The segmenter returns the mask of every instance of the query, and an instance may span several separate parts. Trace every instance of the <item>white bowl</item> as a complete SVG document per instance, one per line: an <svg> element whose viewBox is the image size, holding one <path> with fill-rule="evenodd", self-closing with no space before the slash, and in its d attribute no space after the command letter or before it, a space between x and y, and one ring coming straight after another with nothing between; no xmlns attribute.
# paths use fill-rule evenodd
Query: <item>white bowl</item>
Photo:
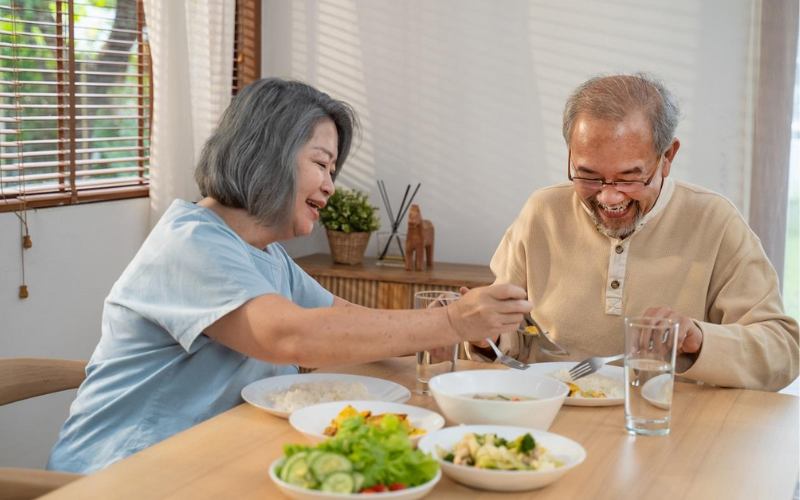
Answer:
<svg viewBox="0 0 800 500"><path fill-rule="evenodd" d="M317 444L330 438L324 434L325 428L329 426L332 420L348 405L352 406L360 412L367 410L371 411L373 415L388 413L406 414L411 425L425 430L426 434L440 429L444 426L445 420L440 414L426 409L404 404L375 401L340 401L318 404L303 408L292 413L289 419L290 425L300 432L313 444ZM424 434L416 436L408 436L415 445Z"/></svg>
<svg viewBox="0 0 800 500"><path fill-rule="evenodd" d="M269 469L269 476L282 492L284 494L290 498L298 500L337 499L356 498L380 499L403 500L414 500L419 499L427 495L436 485L442 477L442 472L440 468L435 477L426 483L415 487L402 490L392 491L381 493L359 494L350 494L330 493L317 490L312 490L292 485L283 481L276 476L275 469L285 458L280 458L272 463Z"/></svg>
<svg viewBox="0 0 800 500"><path fill-rule="evenodd" d="M554 482L585 460L586 453L583 447L574 441L559 435L535 429L519 427L490 425L448 427L423 437L419 444L419 450L429 454L440 461L441 468L445 474L455 481L471 487L487 490L508 492L530 490L544 487ZM511 471L480 469L471 466L457 465L441 460L436 452L436 446L450 450L469 433L483 434L491 433L511 441L530 432L536 442L546 448L550 455L563 462L563 466L551 470L529 471Z"/></svg>
<svg viewBox="0 0 800 500"><path fill-rule="evenodd" d="M429 386L439 408L447 419L457 424L483 424L512 425L547 430L551 424L569 392L569 388L563 383L551 378L516 370L471 370L440 375L430 379ZM480 400L471 398L475 394L496 394L531 397L535 400L509 401Z"/></svg>

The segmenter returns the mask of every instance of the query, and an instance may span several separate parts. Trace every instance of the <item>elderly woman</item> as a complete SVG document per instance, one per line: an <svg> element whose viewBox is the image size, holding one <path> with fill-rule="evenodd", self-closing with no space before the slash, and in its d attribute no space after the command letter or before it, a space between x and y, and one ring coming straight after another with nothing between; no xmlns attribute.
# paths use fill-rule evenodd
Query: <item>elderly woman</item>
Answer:
<svg viewBox="0 0 800 500"><path fill-rule="evenodd" d="M48 462L48 468L89 474L241 403L240 390L250 382L267 377L298 372L296 365L319 366L370 361L477 339L515 329L523 312L532 309L522 289L508 285L475 289L450 306L422 311L379 311L356 306L327 292L293 262L277 241L308 235L334 189L333 181L344 166L357 122L352 109L307 85L268 78L252 84L235 97L203 151L195 176L204 198L196 204L177 199L165 213L106 299L102 324L102 336L88 366L87 374Z"/></svg>

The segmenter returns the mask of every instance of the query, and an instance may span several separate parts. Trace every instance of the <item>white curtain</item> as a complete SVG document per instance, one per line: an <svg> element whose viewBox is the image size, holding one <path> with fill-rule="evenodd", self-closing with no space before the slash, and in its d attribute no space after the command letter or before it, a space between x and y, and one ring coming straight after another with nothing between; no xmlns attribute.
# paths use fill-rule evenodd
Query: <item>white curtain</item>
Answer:
<svg viewBox="0 0 800 500"><path fill-rule="evenodd" d="M151 170L150 200L151 204L150 220L152 227L176 197L195 202L200 196L193 178L195 164L205 141L213 130L231 99L234 40L235 0L144 0L147 27L153 61L153 109L150 158Z"/></svg>

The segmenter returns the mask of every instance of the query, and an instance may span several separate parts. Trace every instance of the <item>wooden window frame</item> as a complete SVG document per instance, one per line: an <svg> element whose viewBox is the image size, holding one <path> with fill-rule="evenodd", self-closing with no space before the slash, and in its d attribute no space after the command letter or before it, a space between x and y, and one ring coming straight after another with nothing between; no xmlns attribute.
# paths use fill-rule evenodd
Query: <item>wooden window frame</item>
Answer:
<svg viewBox="0 0 800 500"><path fill-rule="evenodd" d="M233 76L232 95L236 95L238 91L261 77L261 0L236 0L233 70Z"/></svg>
<svg viewBox="0 0 800 500"><path fill-rule="evenodd" d="M56 128L53 140L56 151L46 151L56 158L56 172L44 171L39 177L54 183L25 186L25 176L33 177L37 174L27 174L28 166L23 158L36 156L36 151L25 150L32 145L23 138L24 126L20 110L31 110L34 106L21 102L31 95L18 93L22 85L18 75L24 72L16 57L3 61L3 75L11 73L15 76L3 82L3 86L12 91L2 93L6 99L12 94L16 113L15 130L1 133L3 159L8 160L15 154L18 159L16 164L4 164L0 174L8 176L3 184L12 184L14 178L21 180L22 186L3 190L0 194L0 212L4 212L149 196L149 155L150 121L153 98L152 63L148 44L144 38L145 20L142 0L136 0L136 84L104 84L90 79L93 73L77 69L75 47L76 35L75 0L55 0L55 45L52 49L57 66L55 83L50 84L56 88ZM124 115L137 119L136 133L128 139L113 137L100 138L92 136L77 139L77 133L83 128L91 130L114 129L107 127L95 127L85 124L109 115L81 115L83 106L79 105L77 87L97 87L101 85L116 89L127 87L136 89L136 106L107 104L105 109L132 107L138 110L135 115ZM136 146L107 148L116 151L137 151L129 157L78 159L104 150L90 145L99 140L135 142ZM28 22L10 13L24 9L12 0L0 16L12 23L14 30L3 43L16 54L18 26ZM96 177L120 172L138 172L138 175L121 178ZM89 182L79 183L79 177L94 175L95 188ZM132 31L113 27L105 30L115 34ZM129 165L113 168L103 167L116 163L124 163ZM104 98L115 99L112 93L103 93ZM94 72L95 75L105 74L116 75L120 73ZM34 68L33 72L47 72L41 68ZM44 21L37 21L33 26L41 26ZM124 64L106 61L101 64ZM131 63L124 62L127 71ZM83 93L92 94L88 88Z"/></svg>

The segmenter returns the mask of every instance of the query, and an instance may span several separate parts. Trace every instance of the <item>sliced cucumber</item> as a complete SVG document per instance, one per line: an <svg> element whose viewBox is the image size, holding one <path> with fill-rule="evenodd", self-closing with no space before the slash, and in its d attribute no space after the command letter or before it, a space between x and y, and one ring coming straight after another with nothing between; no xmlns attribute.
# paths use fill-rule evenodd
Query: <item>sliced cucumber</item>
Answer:
<svg viewBox="0 0 800 500"><path fill-rule="evenodd" d="M324 454L325 452L318 450L314 450L309 453L309 454L307 458L307 463L308 463L310 467L312 464L319 456Z"/></svg>
<svg viewBox="0 0 800 500"><path fill-rule="evenodd" d="M311 472L304 457L300 459L293 461L289 467L286 467L287 471L287 477L286 482L293 485L299 486L303 488L311 489L316 487L318 483L314 476Z"/></svg>
<svg viewBox="0 0 800 500"><path fill-rule="evenodd" d="M315 476L321 481L326 478L329 474L341 471L348 472L352 471L352 463L345 456L334 453L324 452L315 458L311 465L311 469Z"/></svg>
<svg viewBox="0 0 800 500"><path fill-rule="evenodd" d="M288 481L288 472L291 466L295 461L299 460L304 459L308 456L308 452L298 452L287 459L282 466L281 471L279 476L282 481Z"/></svg>
<svg viewBox="0 0 800 500"><path fill-rule="evenodd" d="M355 492L355 482L352 474L344 471L336 471L327 475L321 485L321 490L326 492L341 493L351 493Z"/></svg>
<svg viewBox="0 0 800 500"><path fill-rule="evenodd" d="M354 483L354 492L358 492L362 489L365 479L364 475L358 472L353 472L352 475L353 475Z"/></svg>

